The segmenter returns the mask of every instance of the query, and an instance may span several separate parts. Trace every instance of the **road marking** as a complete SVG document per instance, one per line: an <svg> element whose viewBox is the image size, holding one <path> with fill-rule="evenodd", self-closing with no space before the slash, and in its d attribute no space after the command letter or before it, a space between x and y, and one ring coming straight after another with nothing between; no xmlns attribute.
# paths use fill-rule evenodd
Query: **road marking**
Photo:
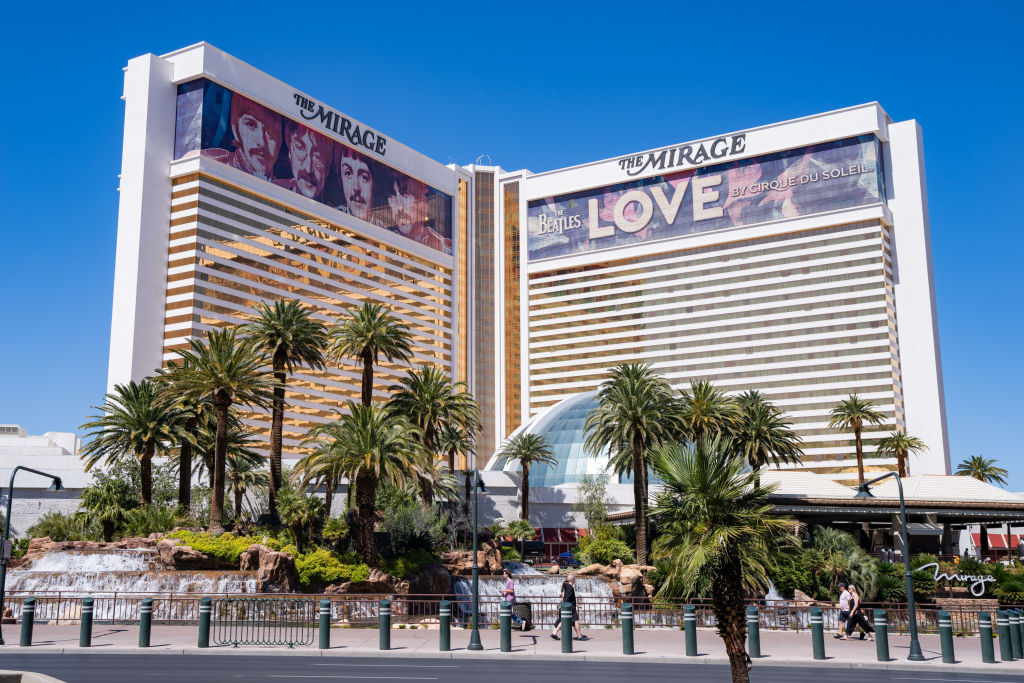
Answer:
<svg viewBox="0 0 1024 683"><path fill-rule="evenodd" d="M936 678L914 677L893 677L893 680L933 681L943 681L946 683L1000 683L1000 679L989 678L987 679L966 679L958 678L954 679L948 678ZM1013 679L1005 679L1009 681Z"/></svg>
<svg viewBox="0 0 1024 683"><path fill-rule="evenodd" d="M385 680L440 680L436 677L414 677L392 676L357 676L335 675L285 675L269 675L268 678L310 679L343 679L366 680L376 679Z"/></svg>
<svg viewBox="0 0 1024 683"><path fill-rule="evenodd" d="M313 666L343 666L347 668L356 667L377 667L400 668L459 668L459 665L419 665L397 664L356 664L345 662L339 662L337 663L318 663Z"/></svg>

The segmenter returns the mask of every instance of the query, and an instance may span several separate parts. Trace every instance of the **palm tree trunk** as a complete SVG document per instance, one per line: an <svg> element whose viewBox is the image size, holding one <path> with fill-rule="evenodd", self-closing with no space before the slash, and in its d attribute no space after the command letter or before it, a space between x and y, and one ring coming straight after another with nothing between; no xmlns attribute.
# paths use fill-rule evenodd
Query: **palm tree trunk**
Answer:
<svg viewBox="0 0 1024 683"><path fill-rule="evenodd" d="M302 554L303 551L304 539L303 529L301 524L293 526L292 531L296 541L296 549L299 554Z"/></svg>
<svg viewBox="0 0 1024 683"><path fill-rule="evenodd" d="M228 412L232 401L217 395L214 400L216 423L215 451L214 456L213 469L211 473L212 487L210 514L210 531L218 535L224 532L223 519L223 507L225 491L225 484Z"/></svg>
<svg viewBox="0 0 1024 683"><path fill-rule="evenodd" d="M141 501L141 505L144 509L152 503L152 461L155 451L155 445L148 445L143 453L140 462Z"/></svg>
<svg viewBox="0 0 1024 683"><path fill-rule="evenodd" d="M449 450L449 469L450 473L454 474L456 470L456 466L457 450L453 448Z"/></svg>
<svg viewBox="0 0 1024 683"><path fill-rule="evenodd" d="M272 424L270 438L269 464L270 474L268 490L269 512L274 523L278 523L277 502L277 495L281 485L283 426L283 418L285 398L285 385L286 379L284 354L279 351L273 356L273 370L275 379L278 385L273 388L272 417Z"/></svg>
<svg viewBox="0 0 1024 683"><path fill-rule="evenodd" d="M897 452L898 466L898 472L900 477L903 478L909 476L908 465L908 461L907 454L902 452Z"/></svg>
<svg viewBox="0 0 1024 683"><path fill-rule="evenodd" d="M180 446L179 455L179 472L178 503L183 512L188 513L190 507L191 497L192 457L192 448L191 444L182 442ZM195 428L194 420L189 420L187 427L190 435L194 432Z"/></svg>
<svg viewBox="0 0 1024 683"><path fill-rule="evenodd" d="M361 398L363 406L369 406L372 402L373 370L373 356L367 348L362 354L363 368L362 375Z"/></svg>
<svg viewBox="0 0 1024 683"><path fill-rule="evenodd" d="M337 482L329 479L325 483L325 516L324 521L331 518L331 509L333 502L334 491L337 486Z"/></svg>
<svg viewBox="0 0 1024 683"><path fill-rule="evenodd" d="M717 575L712 581L712 605L718 624L718 631L725 644L733 682L738 683L749 683L748 665L749 659L745 650L746 631L745 610L742 594L741 569L738 558L731 558L724 562Z"/></svg>
<svg viewBox="0 0 1024 683"><path fill-rule="evenodd" d="M528 463L523 463L523 469L522 492L521 517L522 520L529 521L529 493L530 489L529 480L529 475L530 467Z"/></svg>
<svg viewBox="0 0 1024 683"><path fill-rule="evenodd" d="M643 450L639 437L634 437L632 445L634 483L639 481L639 487L635 487L635 526L637 561L639 565L647 565L647 531L646 527L647 519L647 493L643 485L646 466Z"/></svg>
<svg viewBox="0 0 1024 683"><path fill-rule="evenodd" d="M115 526L113 522L105 520L101 522L103 538L105 542L112 542L115 528Z"/></svg>
<svg viewBox="0 0 1024 683"><path fill-rule="evenodd" d="M238 489L234 491L234 513L236 521L240 518L243 499L244 493L244 489Z"/></svg>
<svg viewBox="0 0 1024 683"><path fill-rule="evenodd" d="M861 435L861 428L855 428L854 430L858 470L859 484L863 484L865 481L865 475L863 457L863 451Z"/></svg>
<svg viewBox="0 0 1024 683"><path fill-rule="evenodd" d="M361 473L357 479L356 488L356 497L358 513L357 547L366 564L371 567L375 567L377 559L374 541L375 499L377 484L376 477L371 474Z"/></svg>

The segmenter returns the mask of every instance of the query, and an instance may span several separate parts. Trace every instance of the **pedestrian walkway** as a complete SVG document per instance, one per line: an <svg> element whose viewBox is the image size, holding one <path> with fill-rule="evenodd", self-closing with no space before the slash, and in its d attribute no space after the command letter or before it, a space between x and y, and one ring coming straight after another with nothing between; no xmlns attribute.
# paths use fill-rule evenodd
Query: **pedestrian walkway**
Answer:
<svg viewBox="0 0 1024 683"><path fill-rule="evenodd" d="M560 642L549 637L549 630L512 631L512 653L500 653L499 631L491 629L480 630L484 652L468 652L469 630L453 629L451 633L452 652L439 652L439 632L435 629L391 629L391 651L380 651L377 629L331 628L331 649L319 650L316 645L287 648L213 646L203 649L197 648L197 626L158 626L153 627L149 653L186 654L300 654L313 656L476 657L503 658L529 657L549 659L575 658L594 661L700 662L725 665L727 658L722 641L712 629L701 629L698 635L698 657L685 657L684 632L673 629L639 629L635 631L635 655L623 655L621 631L611 629L584 629L587 640L573 642L573 654L562 654ZM900 668L943 671L1007 673L1012 672L1024 675L1024 661L982 664L980 642L977 638L955 638L957 664L942 664L938 635L923 635L920 639L926 662L908 662L909 638L905 636L890 636L890 662L877 662L874 643L853 639L846 642L826 637L826 660L813 660L810 633L761 631L762 658L754 660L754 666L810 666L831 665L841 668ZM40 624L35 627L32 652L108 654L138 652L138 626L96 624L93 628L91 648L79 648L79 627L72 625L55 626ZM4 651L19 650L17 627L6 626Z"/></svg>

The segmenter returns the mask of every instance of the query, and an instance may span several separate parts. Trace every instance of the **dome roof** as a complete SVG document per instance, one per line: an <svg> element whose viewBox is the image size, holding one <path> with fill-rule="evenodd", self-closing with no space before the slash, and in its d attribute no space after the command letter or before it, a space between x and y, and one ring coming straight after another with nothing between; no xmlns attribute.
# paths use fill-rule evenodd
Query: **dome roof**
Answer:
<svg viewBox="0 0 1024 683"><path fill-rule="evenodd" d="M550 487L570 483L580 483L586 474L595 475L605 473L609 461L606 453L599 457L592 456L585 446L584 427L588 413L598 405L597 391L590 391L567 398L535 416L511 434L527 433L540 434L548 440L556 456L556 463L552 465L539 463L532 466L530 474L530 486ZM494 454L486 465L485 470L514 472L520 470L519 463L500 456L500 450ZM617 479L609 473L611 482L617 483Z"/></svg>

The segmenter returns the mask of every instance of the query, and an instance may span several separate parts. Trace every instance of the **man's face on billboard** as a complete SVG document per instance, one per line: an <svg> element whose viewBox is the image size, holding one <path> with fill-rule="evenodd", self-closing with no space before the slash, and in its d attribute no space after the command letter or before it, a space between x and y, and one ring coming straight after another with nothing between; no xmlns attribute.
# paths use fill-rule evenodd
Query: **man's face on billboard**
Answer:
<svg viewBox="0 0 1024 683"><path fill-rule="evenodd" d="M238 107L236 120L231 123L237 146L254 171L268 179L272 178L274 164L280 149L281 139L281 123L278 115L258 105L251 103L244 103Z"/></svg>
<svg viewBox="0 0 1024 683"><path fill-rule="evenodd" d="M407 190L404 195L398 182L393 182L392 193L388 199L390 209L397 228L402 233L408 235L414 226L424 223L429 205L428 188L425 184L411 180L407 185Z"/></svg>
<svg viewBox="0 0 1024 683"><path fill-rule="evenodd" d="M340 165L340 172L343 191L349 211L361 219L368 220L372 193L372 177L369 167L363 159L346 156L342 158Z"/></svg>
<svg viewBox="0 0 1024 683"><path fill-rule="evenodd" d="M330 148L327 139L303 127L299 127L288 136L288 155L294 181L299 192L307 197L316 198L322 193L324 186L330 161Z"/></svg>

